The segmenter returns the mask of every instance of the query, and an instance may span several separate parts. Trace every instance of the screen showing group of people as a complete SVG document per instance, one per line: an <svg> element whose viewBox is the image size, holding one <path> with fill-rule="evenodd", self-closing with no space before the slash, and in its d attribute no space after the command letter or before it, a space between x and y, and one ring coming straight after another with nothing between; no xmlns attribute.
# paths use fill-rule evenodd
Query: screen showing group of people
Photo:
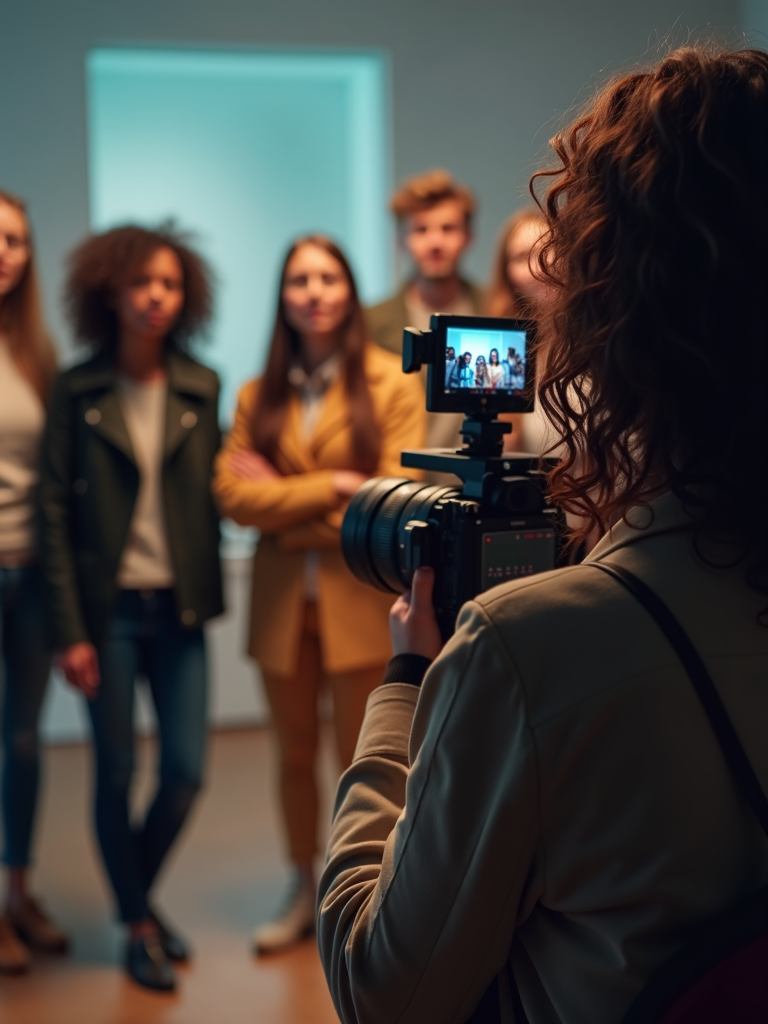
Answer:
<svg viewBox="0 0 768 1024"><path fill-rule="evenodd" d="M494 331L459 328L447 328L446 342L445 389L449 393L461 389L494 389L521 392L525 389L526 333L520 330Z"/></svg>

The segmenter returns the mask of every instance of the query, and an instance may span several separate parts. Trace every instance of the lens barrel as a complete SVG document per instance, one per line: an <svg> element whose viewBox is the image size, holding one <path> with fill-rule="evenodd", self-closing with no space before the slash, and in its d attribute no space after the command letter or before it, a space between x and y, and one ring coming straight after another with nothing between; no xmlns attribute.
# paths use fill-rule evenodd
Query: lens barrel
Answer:
<svg viewBox="0 0 768 1024"><path fill-rule="evenodd" d="M341 530L341 547L347 566L358 579L381 590L400 594L410 586L411 574L404 566L401 544L406 524L412 520L429 520L433 509L441 500L459 496L460 492L454 488L431 485L403 478L375 478L366 482L352 498L344 517Z"/></svg>

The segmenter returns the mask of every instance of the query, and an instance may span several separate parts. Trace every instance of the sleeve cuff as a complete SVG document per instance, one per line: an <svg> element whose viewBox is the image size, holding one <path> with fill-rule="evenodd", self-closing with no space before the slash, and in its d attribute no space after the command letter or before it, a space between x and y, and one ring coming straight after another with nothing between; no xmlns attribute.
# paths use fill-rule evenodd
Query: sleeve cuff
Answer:
<svg viewBox="0 0 768 1024"><path fill-rule="evenodd" d="M409 745L412 723L419 695L419 689L408 684L395 683L375 688L368 699L366 713L362 724L354 757L355 761L365 757L382 757L398 761L405 766L409 767Z"/></svg>
<svg viewBox="0 0 768 1024"><path fill-rule="evenodd" d="M402 654L391 657L381 684L394 683L405 683L419 687L432 663L431 659L424 656L412 654Z"/></svg>

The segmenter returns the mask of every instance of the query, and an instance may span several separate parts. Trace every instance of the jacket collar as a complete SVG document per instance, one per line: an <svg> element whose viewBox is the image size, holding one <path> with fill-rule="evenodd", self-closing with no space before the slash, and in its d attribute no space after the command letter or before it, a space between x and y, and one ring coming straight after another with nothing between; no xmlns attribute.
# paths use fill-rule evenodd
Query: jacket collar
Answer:
<svg viewBox="0 0 768 1024"><path fill-rule="evenodd" d="M409 316L406 299L408 291L412 285L414 280L412 277L403 283L391 300L393 318L405 323ZM478 315L481 311L483 303L483 292L480 287L461 276L460 281L473 307L473 315Z"/></svg>
<svg viewBox="0 0 768 1024"><path fill-rule="evenodd" d="M214 399L217 394L217 383L214 374L207 368L198 363L193 359L185 354L171 351L167 355L166 364L169 390L182 395Z"/></svg>
<svg viewBox="0 0 768 1024"><path fill-rule="evenodd" d="M646 506L630 508L623 518L616 523L598 542L588 556L588 561L599 560L627 546L644 540L650 536L693 529L693 521L680 502L671 492L666 492L651 501Z"/></svg>
<svg viewBox="0 0 768 1024"><path fill-rule="evenodd" d="M316 468L321 448L350 422L349 404L346 396L344 374L340 373L330 383L325 393L321 412L309 439L305 437L302 419L301 402L297 392L293 391L289 397L285 425L277 444L284 464L294 472L305 472ZM367 342L365 352L365 374L370 386L377 387L385 376L391 372L392 355L379 349L373 342Z"/></svg>
<svg viewBox="0 0 768 1024"><path fill-rule="evenodd" d="M169 351L166 356L166 369L169 392L198 397L209 398L215 397L215 378L202 366L189 357L181 353ZM74 393L83 394L93 391L114 390L117 376L114 361L114 352L105 349L77 368L72 379L71 388Z"/></svg>
<svg viewBox="0 0 768 1024"><path fill-rule="evenodd" d="M322 408L316 424L308 439L305 434L300 396L294 389L290 395L288 400L285 424L278 442L278 448L283 466L296 473L311 471L317 468L320 450L331 439L349 422L350 414L344 390L345 384L342 374L332 381L324 395Z"/></svg>
<svg viewBox="0 0 768 1024"><path fill-rule="evenodd" d="M168 391L165 418L163 456L166 461L190 434L197 422L196 398L216 398L216 380L214 375L185 355L169 351L166 361ZM93 410L98 414L90 426L135 464L136 458L117 395L115 370L113 353L107 351L98 354L76 371L71 386L74 393L84 395L93 394Z"/></svg>
<svg viewBox="0 0 768 1024"><path fill-rule="evenodd" d="M74 367L70 372L70 389L73 394L86 394L92 391L98 391L110 388L114 388L116 375L114 367L114 356L110 351L105 350L98 353L85 362Z"/></svg>

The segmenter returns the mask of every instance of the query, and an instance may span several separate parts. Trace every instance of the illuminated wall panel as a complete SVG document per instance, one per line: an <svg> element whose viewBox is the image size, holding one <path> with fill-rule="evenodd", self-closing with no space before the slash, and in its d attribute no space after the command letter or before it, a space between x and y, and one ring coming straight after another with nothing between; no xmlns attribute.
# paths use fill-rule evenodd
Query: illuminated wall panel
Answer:
<svg viewBox="0 0 768 1024"><path fill-rule="evenodd" d="M170 218L196 233L198 244L214 265L219 283L216 319L209 348L202 357L219 371L223 381L222 420L230 419L237 386L262 367L274 308L278 264L291 238L310 231L326 232L338 240L351 259L364 301L380 298L391 287L390 242L386 202L390 184L385 57L379 53L200 52L202 51L107 49L92 50L87 59L90 210L92 228L99 230L130 220L151 224Z"/></svg>

